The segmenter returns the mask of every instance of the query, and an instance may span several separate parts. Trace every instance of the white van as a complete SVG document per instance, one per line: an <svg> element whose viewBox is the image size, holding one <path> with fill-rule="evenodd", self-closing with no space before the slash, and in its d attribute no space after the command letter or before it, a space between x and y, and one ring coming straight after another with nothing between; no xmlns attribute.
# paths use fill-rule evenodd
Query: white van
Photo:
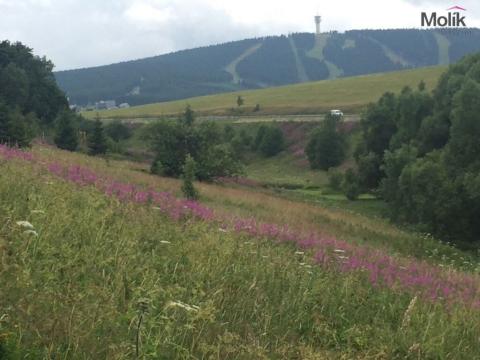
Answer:
<svg viewBox="0 0 480 360"><path fill-rule="evenodd" d="M331 110L330 113L333 116L338 116L343 117L344 114L343 113L341 110Z"/></svg>

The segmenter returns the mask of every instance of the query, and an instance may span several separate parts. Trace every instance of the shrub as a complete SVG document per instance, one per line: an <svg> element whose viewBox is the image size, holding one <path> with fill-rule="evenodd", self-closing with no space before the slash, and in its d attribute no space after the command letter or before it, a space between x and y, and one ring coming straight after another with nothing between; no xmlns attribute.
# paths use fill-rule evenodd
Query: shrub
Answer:
<svg viewBox="0 0 480 360"><path fill-rule="evenodd" d="M254 145L255 149L260 151L264 156L270 157L274 156L283 150L285 144L283 133L280 128L271 126L262 125L258 130Z"/></svg>
<svg viewBox="0 0 480 360"><path fill-rule="evenodd" d="M337 166L341 164L345 158L346 154L346 146L345 135L337 131L337 124L339 120L334 116L327 114L322 125L313 132L305 149L311 168L316 169L328 170L329 168Z"/></svg>
<svg viewBox="0 0 480 360"><path fill-rule="evenodd" d="M145 139L149 141L156 156L151 168L152 173L168 176L177 177L183 175L183 167L188 153L196 161L196 177L202 181L209 181L217 177L237 175L241 173L242 167L235 152L230 144L225 141L227 135L222 130L216 122L208 121L194 124L194 119L186 120L187 116L176 122L164 120L147 127ZM191 109L187 109L186 113L193 113Z"/></svg>
<svg viewBox="0 0 480 360"><path fill-rule="evenodd" d="M327 173L330 188L335 191L340 191L342 187L343 178L343 174L338 170L332 168L328 170L328 175Z"/></svg>
<svg viewBox="0 0 480 360"><path fill-rule="evenodd" d="M132 135L132 132L130 128L119 120L117 120L110 123L105 126L105 131L106 135L116 142L129 139Z"/></svg>
<svg viewBox="0 0 480 360"><path fill-rule="evenodd" d="M357 175L355 173L352 169L348 169L345 174L342 186L343 187L343 191L348 200L353 201L357 199L360 194L360 187L358 183Z"/></svg>

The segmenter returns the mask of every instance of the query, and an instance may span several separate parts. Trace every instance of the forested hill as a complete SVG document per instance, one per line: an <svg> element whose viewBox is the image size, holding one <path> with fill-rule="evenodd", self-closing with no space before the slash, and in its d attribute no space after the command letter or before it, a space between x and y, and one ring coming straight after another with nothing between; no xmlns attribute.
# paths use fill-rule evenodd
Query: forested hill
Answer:
<svg viewBox="0 0 480 360"><path fill-rule="evenodd" d="M246 89L251 89L310 81L435 65L452 63L467 54L480 51L480 29L458 30L354 30L343 33L328 33L316 38L314 34L306 33L246 40L182 51L165 55L99 67L59 72L55 74L59 85L68 95L72 104L85 105L102 100L115 100L119 103L125 102L135 105L179 99L202 95Z"/></svg>

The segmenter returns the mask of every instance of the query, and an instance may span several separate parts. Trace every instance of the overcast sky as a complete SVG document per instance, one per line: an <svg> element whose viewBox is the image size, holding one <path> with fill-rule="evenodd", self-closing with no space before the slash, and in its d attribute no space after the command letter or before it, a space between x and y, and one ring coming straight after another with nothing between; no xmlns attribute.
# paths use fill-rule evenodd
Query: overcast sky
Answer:
<svg viewBox="0 0 480 360"><path fill-rule="evenodd" d="M313 16L318 12L323 16L322 31L374 28L405 28L420 27L420 11L434 11L443 12L447 7L458 5L467 8L467 26L480 28L480 0L449 1L443 0L293 0L289 1L283 0L0 0L0 40L20 41L33 48L37 55L45 55L56 64L56 70L95 66L167 53L173 51L258 36L286 34L290 32L314 32Z"/></svg>

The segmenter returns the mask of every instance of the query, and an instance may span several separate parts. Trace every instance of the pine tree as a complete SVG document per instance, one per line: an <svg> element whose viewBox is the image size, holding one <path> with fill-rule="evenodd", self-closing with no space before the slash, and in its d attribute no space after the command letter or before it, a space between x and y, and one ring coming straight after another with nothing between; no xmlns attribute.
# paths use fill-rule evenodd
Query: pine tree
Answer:
<svg viewBox="0 0 480 360"><path fill-rule="evenodd" d="M184 112L183 119L182 119L184 124L188 126L192 126L195 120L195 114L190 105L187 105L187 106Z"/></svg>
<svg viewBox="0 0 480 360"><path fill-rule="evenodd" d="M56 123L55 136L54 141L58 148L70 151L75 151L78 146L78 139L76 131L74 127L71 114L65 111L60 114L57 118Z"/></svg>
<svg viewBox="0 0 480 360"><path fill-rule="evenodd" d="M237 106L240 107L243 105L244 105L244 100L242 96L238 96L237 99Z"/></svg>
<svg viewBox="0 0 480 360"><path fill-rule="evenodd" d="M185 160L185 164L183 168L183 180L182 191L185 197L191 200L195 200L198 199L198 192L194 187L193 182L195 179L196 164L194 159L188 154Z"/></svg>
<svg viewBox="0 0 480 360"><path fill-rule="evenodd" d="M105 154L107 150L107 140L104 131L103 126L98 116L95 121L93 130L91 134L89 135L88 140L89 154L94 156L101 154Z"/></svg>

